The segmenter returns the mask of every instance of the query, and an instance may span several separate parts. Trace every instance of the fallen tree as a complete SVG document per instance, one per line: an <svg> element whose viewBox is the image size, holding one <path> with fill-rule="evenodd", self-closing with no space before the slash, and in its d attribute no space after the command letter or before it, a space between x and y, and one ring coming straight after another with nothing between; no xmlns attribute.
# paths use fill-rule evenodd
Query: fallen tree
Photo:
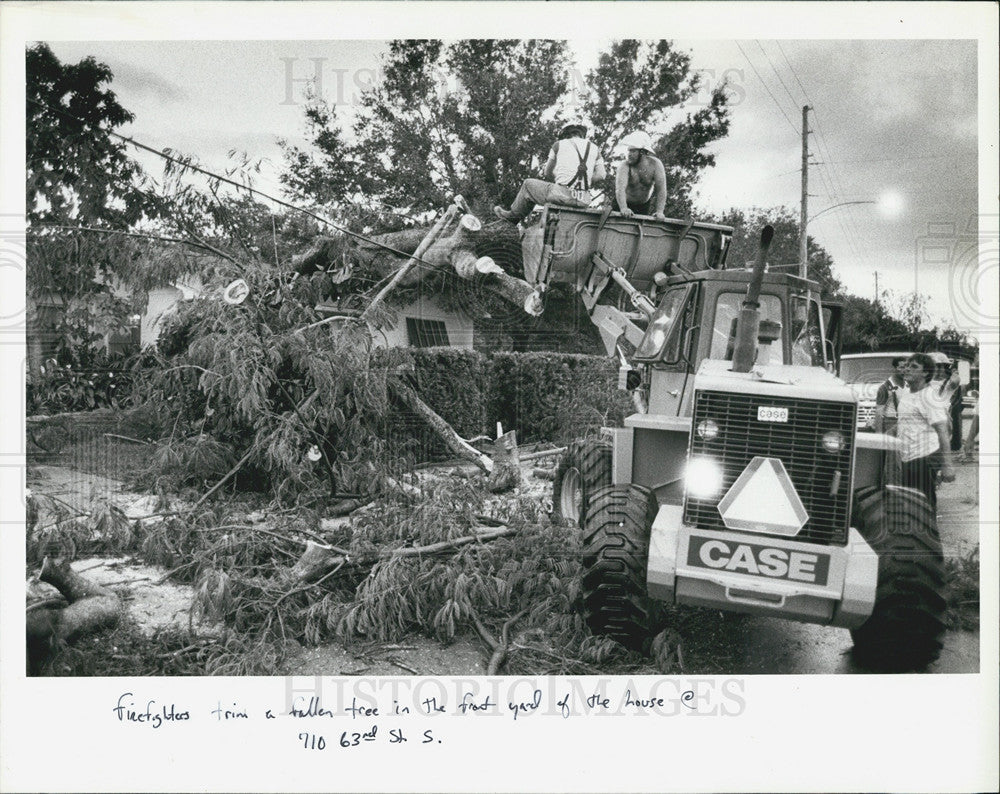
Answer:
<svg viewBox="0 0 1000 794"><path fill-rule="evenodd" d="M29 603L26 608L26 627L29 667L35 672L56 643L74 641L83 635L109 628L117 624L123 612L122 602L114 592L73 571L68 559L54 559L46 556L38 573L38 579L57 588L62 599L47 598Z"/></svg>
<svg viewBox="0 0 1000 794"><path fill-rule="evenodd" d="M328 273L334 283L343 283L362 270L371 278L390 281L385 289L366 310L368 320L374 313L373 309L392 288L414 288L435 272L454 272L460 279L478 281L485 292L518 306L531 316L538 316L543 310L539 291L520 277L507 272L490 253L501 251L509 253L501 259L520 262L520 242L507 223L484 226L475 216L464 212L464 203L459 199L430 227L423 227L376 235L366 240L345 236L317 236L307 250L292 259L291 267L298 274L305 275L320 271Z"/></svg>

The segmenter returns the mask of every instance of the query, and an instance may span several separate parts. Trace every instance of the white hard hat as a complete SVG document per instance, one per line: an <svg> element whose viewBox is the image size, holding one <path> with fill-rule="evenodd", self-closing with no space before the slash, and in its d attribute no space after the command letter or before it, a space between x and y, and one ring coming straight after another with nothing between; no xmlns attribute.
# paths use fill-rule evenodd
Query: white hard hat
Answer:
<svg viewBox="0 0 1000 794"><path fill-rule="evenodd" d="M645 131L636 131L625 136L621 141L621 145L630 149L641 149L653 153L653 143L651 138Z"/></svg>

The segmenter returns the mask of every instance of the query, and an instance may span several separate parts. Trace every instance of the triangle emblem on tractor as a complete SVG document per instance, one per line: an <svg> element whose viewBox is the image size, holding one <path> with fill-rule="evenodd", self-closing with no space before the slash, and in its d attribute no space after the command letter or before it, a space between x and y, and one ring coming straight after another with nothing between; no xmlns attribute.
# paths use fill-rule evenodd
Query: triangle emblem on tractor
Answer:
<svg viewBox="0 0 1000 794"><path fill-rule="evenodd" d="M798 534L808 519L808 515L783 464L780 459L757 456L750 463L733 484L717 506L726 528L790 536Z"/></svg>

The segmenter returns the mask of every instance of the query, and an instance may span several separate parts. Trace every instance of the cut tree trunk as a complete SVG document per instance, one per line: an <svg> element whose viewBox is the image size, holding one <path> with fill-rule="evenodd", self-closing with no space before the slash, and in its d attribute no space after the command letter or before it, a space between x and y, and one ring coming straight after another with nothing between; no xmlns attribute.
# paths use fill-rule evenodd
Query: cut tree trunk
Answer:
<svg viewBox="0 0 1000 794"><path fill-rule="evenodd" d="M382 301L400 284L409 272L414 269L417 264L425 260L426 255L435 242L458 212L457 206L453 205L441 216L419 244L411 256L396 272L390 281L376 296L360 317L363 321L369 321L375 314Z"/></svg>
<svg viewBox="0 0 1000 794"><path fill-rule="evenodd" d="M47 557L43 562L39 578L55 587L70 604L61 610L41 609L29 611L26 622L29 642L47 639L71 641L83 635L114 626L120 619L123 609L121 600L114 592L74 572L67 560L54 560Z"/></svg>
<svg viewBox="0 0 1000 794"><path fill-rule="evenodd" d="M516 431L509 431L498 438L495 443L495 449L493 457L494 468L489 477L487 484L488 490L494 493L499 493L511 490L521 483L521 474L516 436Z"/></svg>
<svg viewBox="0 0 1000 794"><path fill-rule="evenodd" d="M509 228L490 226L483 227L474 216L465 215L459 224L452 217L426 250L415 256L421 244L434 228L424 227L371 236L372 242L347 240L343 237L318 236L307 251L292 260L292 268L303 275L321 269L330 272L335 281L348 277L354 266L361 266L373 271L372 275L380 279L393 279L392 289L414 286L432 271L451 270L464 279L480 279L484 290L518 306L531 315L538 316L543 309L538 291L523 279L506 272L496 264L492 257L479 255L477 251L494 252L519 245L518 239L511 235Z"/></svg>
<svg viewBox="0 0 1000 794"><path fill-rule="evenodd" d="M464 459L472 462L489 474L493 469L493 461L487 456L477 450L460 437L452 427L430 407L420 399L416 392L407 384L397 379L389 379L387 383L395 396L416 413L427 423L444 442L449 450Z"/></svg>

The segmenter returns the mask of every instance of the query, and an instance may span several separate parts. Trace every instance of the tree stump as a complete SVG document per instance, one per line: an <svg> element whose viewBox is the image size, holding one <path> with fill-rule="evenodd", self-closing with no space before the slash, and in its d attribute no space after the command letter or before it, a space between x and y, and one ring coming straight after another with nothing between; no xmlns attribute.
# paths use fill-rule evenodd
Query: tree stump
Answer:
<svg viewBox="0 0 1000 794"><path fill-rule="evenodd" d="M113 591L95 583L73 571L67 559L54 559L45 557L39 576L41 580L55 587L69 604L61 608L56 604L29 605L26 615L26 633L29 667L32 672L36 672L56 641L72 642L81 636L115 626L121 618L123 607L121 600Z"/></svg>
<svg viewBox="0 0 1000 794"><path fill-rule="evenodd" d="M516 431L510 431L500 436L496 441L493 461L494 467L487 481L487 489L493 493L499 493L511 490L521 483L521 475L519 455L516 436Z"/></svg>

